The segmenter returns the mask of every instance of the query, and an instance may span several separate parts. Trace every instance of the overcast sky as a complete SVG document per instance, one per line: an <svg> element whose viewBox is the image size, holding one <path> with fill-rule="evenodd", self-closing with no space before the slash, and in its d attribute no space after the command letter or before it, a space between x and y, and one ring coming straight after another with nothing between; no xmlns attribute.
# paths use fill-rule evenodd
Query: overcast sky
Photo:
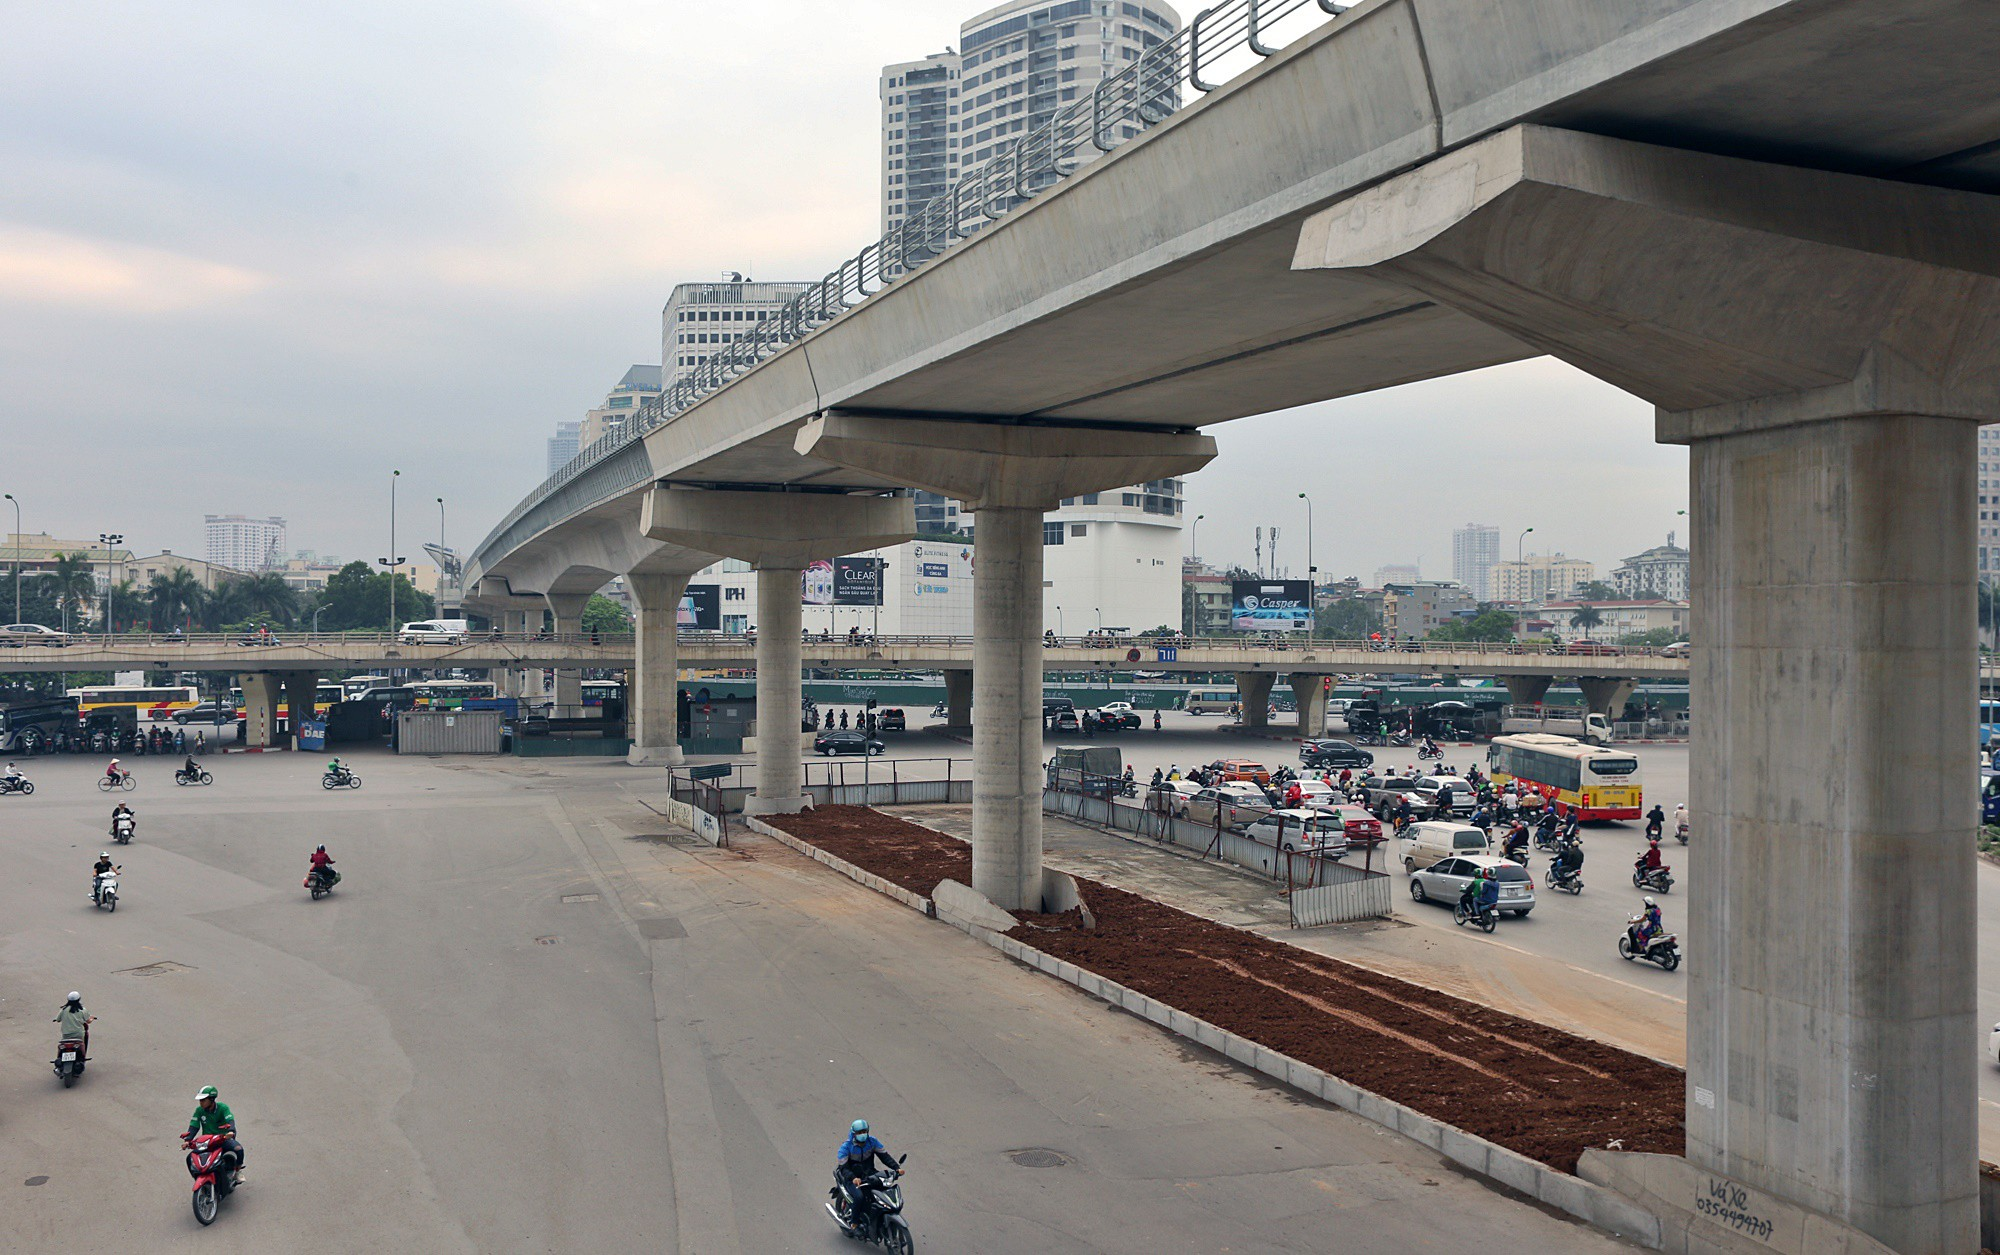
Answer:
<svg viewBox="0 0 2000 1255"><path fill-rule="evenodd" d="M882 63L938 50L980 4L917 0L487 3L45 4L0 0L0 438L0 488L22 499L24 528L77 539L117 530L138 550L201 553L203 513L286 516L291 547L361 558L386 552L389 471L401 468L400 516L416 542L435 538L442 495L452 544L470 547L544 474L546 435L597 402L630 363L659 360L659 310L671 285L739 269L767 279L816 277L874 236L879 222L876 76ZM1549 360L1223 425L1221 458L1189 484L1203 557L1250 563L1253 526L1281 527L1280 561L1303 574L1305 519L1297 491L1314 495L1317 565L1338 576L1421 559L1425 576L1450 576L1450 529L1471 520L1500 525L1506 552L1527 525L1530 544L1609 563L1663 539L1686 500L1685 452L1652 445L1649 407Z"/></svg>

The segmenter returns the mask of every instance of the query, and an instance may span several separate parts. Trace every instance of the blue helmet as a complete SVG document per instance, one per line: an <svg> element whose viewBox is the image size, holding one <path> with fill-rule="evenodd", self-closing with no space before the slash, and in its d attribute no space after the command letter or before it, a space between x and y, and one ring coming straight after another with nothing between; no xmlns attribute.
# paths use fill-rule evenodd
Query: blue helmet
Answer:
<svg viewBox="0 0 2000 1255"><path fill-rule="evenodd" d="M864 1137L869 1134L869 1123L864 1119L856 1119L850 1126L850 1134L857 1138Z"/></svg>

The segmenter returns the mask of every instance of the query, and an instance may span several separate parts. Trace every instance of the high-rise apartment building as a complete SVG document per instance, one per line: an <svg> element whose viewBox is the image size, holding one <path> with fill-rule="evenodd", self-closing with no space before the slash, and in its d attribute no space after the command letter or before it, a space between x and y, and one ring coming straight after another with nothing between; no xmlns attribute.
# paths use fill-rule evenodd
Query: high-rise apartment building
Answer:
<svg viewBox="0 0 2000 1255"><path fill-rule="evenodd" d="M1373 576L1373 587L1385 588L1392 584L1413 584L1421 580L1419 567L1411 564L1389 564L1376 569Z"/></svg>
<svg viewBox="0 0 2000 1255"><path fill-rule="evenodd" d="M1493 525L1469 523L1464 527L1454 530L1452 538L1453 555L1452 576L1474 600L1483 602L1492 600L1491 569L1499 559L1499 529Z"/></svg>
<svg viewBox="0 0 2000 1255"><path fill-rule="evenodd" d="M580 437L582 424L578 422L559 422L555 424L555 434L547 440L547 473L553 475L576 456L582 446Z"/></svg>
<svg viewBox="0 0 2000 1255"><path fill-rule="evenodd" d="M604 437L622 434L629 421L646 401L659 396L661 392L662 367L650 364L635 364L629 368L619 382L607 395L602 404L586 412L579 435L579 446L586 449Z"/></svg>
<svg viewBox="0 0 2000 1255"><path fill-rule="evenodd" d="M1011 141L1034 131L1063 106L1087 99L1100 81L1113 75L1180 30L1178 14L1164 3L1121 0L1011 0L963 22L958 47L919 60L885 66L881 78L883 228L890 231L966 172L993 157ZM1136 136L1140 125L1128 115L1119 117L1104 129L1107 143ZM1177 88L1163 87L1149 103L1162 116L1179 107ZM1098 152L1088 146L1075 158L1090 161ZM1043 172L1032 181L1042 183L1053 177Z"/></svg>
<svg viewBox="0 0 2000 1255"><path fill-rule="evenodd" d="M2000 583L2000 424L1979 427L1977 439L1978 481L1977 579L1983 583Z"/></svg>
<svg viewBox="0 0 2000 1255"><path fill-rule="evenodd" d="M285 545L286 520L278 517L252 518L240 515L205 515L206 560L210 563L240 571L261 572L282 565L287 551Z"/></svg>
<svg viewBox="0 0 2000 1255"><path fill-rule="evenodd" d="M1529 554L1522 560L1506 560L1495 563L1491 570L1493 600L1522 603L1571 598L1580 586L1595 579L1595 565L1586 560L1572 559L1558 553L1542 555Z"/></svg>
<svg viewBox="0 0 2000 1255"><path fill-rule="evenodd" d="M661 388L668 390L726 345L745 338L755 326L812 285L805 282L759 282L738 278L721 282L677 284L663 307Z"/></svg>
<svg viewBox="0 0 2000 1255"><path fill-rule="evenodd" d="M1688 550L1675 544L1673 534L1669 532L1666 543L1625 559L1612 573L1609 581L1623 599L1665 599L1683 601L1689 600L1691 585L1691 556Z"/></svg>

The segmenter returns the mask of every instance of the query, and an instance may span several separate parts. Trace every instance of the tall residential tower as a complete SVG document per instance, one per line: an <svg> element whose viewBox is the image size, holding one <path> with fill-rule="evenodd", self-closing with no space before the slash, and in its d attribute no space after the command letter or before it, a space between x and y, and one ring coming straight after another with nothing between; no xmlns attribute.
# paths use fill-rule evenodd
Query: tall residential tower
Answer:
<svg viewBox="0 0 2000 1255"><path fill-rule="evenodd" d="M1492 601L1491 570L1499 558L1499 529L1493 525L1469 523L1465 527L1454 530L1452 538L1452 576L1476 602Z"/></svg>

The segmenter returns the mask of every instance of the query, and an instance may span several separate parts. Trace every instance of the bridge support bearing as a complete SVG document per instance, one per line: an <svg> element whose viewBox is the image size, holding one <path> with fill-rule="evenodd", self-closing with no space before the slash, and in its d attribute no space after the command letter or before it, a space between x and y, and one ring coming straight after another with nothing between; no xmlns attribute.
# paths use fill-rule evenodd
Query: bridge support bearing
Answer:
<svg viewBox="0 0 2000 1255"><path fill-rule="evenodd" d="M1316 674L1294 674L1288 678L1295 699L1300 737L1313 738L1322 736L1326 730L1328 699L1324 677Z"/></svg>
<svg viewBox="0 0 2000 1255"><path fill-rule="evenodd" d="M678 737L678 712L677 609L688 582L688 576L634 573L626 576L635 614L635 656L627 715L631 739L628 762L637 765L673 765L684 760Z"/></svg>
<svg viewBox="0 0 2000 1255"><path fill-rule="evenodd" d="M1687 1158L1697 1167L1777 1196L1913 1255L1976 1250L1978 1239L1974 853L1974 739L1976 424L2000 418L2000 198L1520 126L1436 159L1318 214L1304 225L1294 266L1352 269L1415 289L1655 403L1658 439L1691 445L1693 564L1692 699L1703 720L1691 754L1691 806L1699 832L1689 913Z"/></svg>
<svg viewBox="0 0 2000 1255"><path fill-rule="evenodd" d="M275 673L244 673L237 676L237 683L243 693L244 713L244 747L255 749L266 749L276 743L276 712L279 702L280 678Z"/></svg>
<svg viewBox="0 0 2000 1255"><path fill-rule="evenodd" d="M1589 711L1605 715L1608 720L1616 721L1622 713L1636 686L1634 681L1627 679L1587 677L1578 677L1577 682Z"/></svg>
<svg viewBox="0 0 2000 1255"><path fill-rule="evenodd" d="M974 726L973 888L1003 910L1040 909L1042 902L1041 720L1044 545L1042 515L1066 497L1193 472L1215 457L1214 439L1203 435L995 421L874 416L834 412L809 421L796 439L797 451L808 457L945 494L968 504L978 517L979 571L975 584L973 703L980 713Z"/></svg>
<svg viewBox="0 0 2000 1255"><path fill-rule="evenodd" d="M1274 687L1275 675L1268 672L1241 672L1235 676L1242 712L1239 726L1245 730L1264 731L1269 729L1270 696Z"/></svg>
<svg viewBox="0 0 2000 1255"><path fill-rule="evenodd" d="M969 729L972 725L971 716L974 688L974 671L964 669L946 669L944 673L946 714L945 721L946 726L955 729Z"/></svg>
<svg viewBox="0 0 2000 1255"><path fill-rule="evenodd" d="M1552 683L1552 677L1540 675L1512 675L1503 677L1510 704L1517 706L1536 706L1542 703Z"/></svg>

